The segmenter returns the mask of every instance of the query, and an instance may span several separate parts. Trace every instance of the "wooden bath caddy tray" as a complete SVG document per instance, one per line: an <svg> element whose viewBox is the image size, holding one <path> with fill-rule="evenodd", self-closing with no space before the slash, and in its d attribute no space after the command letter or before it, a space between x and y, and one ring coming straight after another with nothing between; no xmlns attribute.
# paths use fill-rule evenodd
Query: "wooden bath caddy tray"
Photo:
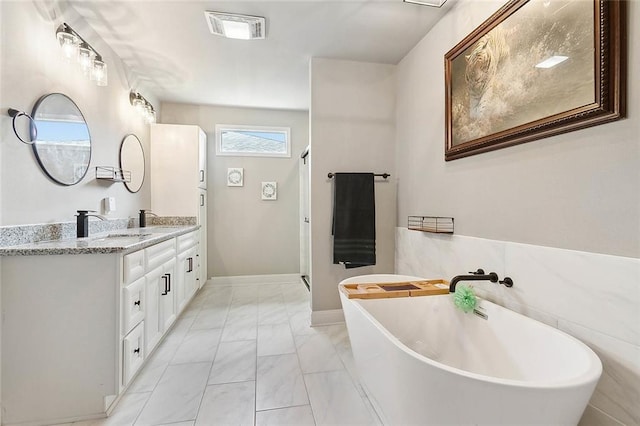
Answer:
<svg viewBox="0 0 640 426"><path fill-rule="evenodd" d="M350 299L356 298L365 299L408 297L449 294L449 282L442 279L436 280L426 280L388 283L360 283L344 284L340 285L340 291Z"/></svg>

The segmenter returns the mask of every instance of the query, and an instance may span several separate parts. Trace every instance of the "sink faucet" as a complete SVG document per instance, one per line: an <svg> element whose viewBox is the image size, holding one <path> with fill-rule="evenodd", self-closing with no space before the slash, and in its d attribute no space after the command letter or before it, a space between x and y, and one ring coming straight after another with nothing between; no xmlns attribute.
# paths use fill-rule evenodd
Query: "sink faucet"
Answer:
<svg viewBox="0 0 640 426"><path fill-rule="evenodd" d="M105 217L97 214L91 214L96 212L92 210L77 210L78 215L77 216L77 237L79 238L88 237L89 233L89 224L88 220L89 216L93 216L98 218L102 220L107 220Z"/></svg>
<svg viewBox="0 0 640 426"><path fill-rule="evenodd" d="M486 275L483 269L478 269L477 271L468 273L471 275L460 275L453 277L450 283L450 293L454 293L457 283L461 281L490 281L494 283L498 282L499 278L495 272L491 272Z"/></svg>
<svg viewBox="0 0 640 426"><path fill-rule="evenodd" d="M139 215L139 227L146 227L146 215L152 215L158 217L158 215L154 213L147 210L141 209Z"/></svg>

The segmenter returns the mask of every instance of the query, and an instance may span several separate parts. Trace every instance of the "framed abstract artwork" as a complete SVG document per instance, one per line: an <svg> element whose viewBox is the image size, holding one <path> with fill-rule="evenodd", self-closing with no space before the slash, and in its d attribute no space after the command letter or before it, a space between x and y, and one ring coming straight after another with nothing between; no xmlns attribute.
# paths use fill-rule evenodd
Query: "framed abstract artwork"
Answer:
<svg viewBox="0 0 640 426"><path fill-rule="evenodd" d="M445 160L451 160L526 142L620 119L625 115L626 63L625 2L616 0L511 0L448 52L445 57Z"/></svg>

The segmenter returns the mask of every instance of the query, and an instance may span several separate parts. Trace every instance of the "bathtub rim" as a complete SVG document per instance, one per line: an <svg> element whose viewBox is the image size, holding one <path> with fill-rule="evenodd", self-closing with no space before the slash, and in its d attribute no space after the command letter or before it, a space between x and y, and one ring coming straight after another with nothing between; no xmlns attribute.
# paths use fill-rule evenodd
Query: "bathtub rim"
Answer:
<svg viewBox="0 0 640 426"><path fill-rule="evenodd" d="M591 383L597 384L602 374L602 362L595 352L585 343L563 331L549 325L526 316L485 299L478 297L484 305L489 304L501 309L505 309L527 321L532 321L552 332L570 340L586 351L588 359L588 365L584 373L573 378L554 382L544 381L530 381L507 379L484 375L453 367L420 354L408 347L396 337L362 306L361 301L382 300L386 299L350 299L340 292L341 303L350 303L369 320L395 345L408 355L420 361L451 374L461 375L470 379L500 385L519 388L558 390L581 386ZM368 277L398 277L397 281L388 281L389 283L396 282L418 280L424 280L425 278L404 275L384 274L368 274L349 278L341 281L339 285L357 282L366 284ZM451 297L451 293L442 295L419 296L415 299L423 297ZM377 279L369 282L387 282Z"/></svg>

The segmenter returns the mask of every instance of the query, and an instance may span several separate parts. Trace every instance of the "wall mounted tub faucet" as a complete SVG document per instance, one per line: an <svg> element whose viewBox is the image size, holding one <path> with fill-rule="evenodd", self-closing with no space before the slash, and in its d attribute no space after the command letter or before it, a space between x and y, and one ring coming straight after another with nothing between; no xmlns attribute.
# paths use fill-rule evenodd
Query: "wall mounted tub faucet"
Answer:
<svg viewBox="0 0 640 426"><path fill-rule="evenodd" d="M457 283L461 281L488 281L505 285L507 287L513 287L513 280L509 277L505 277L504 280L499 280L498 276L495 272L491 272L486 275L483 269L480 268L473 272L469 272L470 275L460 275L453 277L450 283L450 293L454 293Z"/></svg>
<svg viewBox="0 0 640 426"><path fill-rule="evenodd" d="M491 272L486 275L483 269L479 269L474 272L469 272L470 275L459 275L452 278L450 282L450 287L449 289L450 293L454 293L457 283L461 281L490 281L496 284L499 280L498 276L495 272Z"/></svg>
<svg viewBox="0 0 640 426"><path fill-rule="evenodd" d="M90 214L96 212L92 210L77 210L78 215L77 216L77 237L80 238L88 237L89 233L89 223L88 219L90 215L91 216L96 217L102 220L107 220L105 217L97 214Z"/></svg>

